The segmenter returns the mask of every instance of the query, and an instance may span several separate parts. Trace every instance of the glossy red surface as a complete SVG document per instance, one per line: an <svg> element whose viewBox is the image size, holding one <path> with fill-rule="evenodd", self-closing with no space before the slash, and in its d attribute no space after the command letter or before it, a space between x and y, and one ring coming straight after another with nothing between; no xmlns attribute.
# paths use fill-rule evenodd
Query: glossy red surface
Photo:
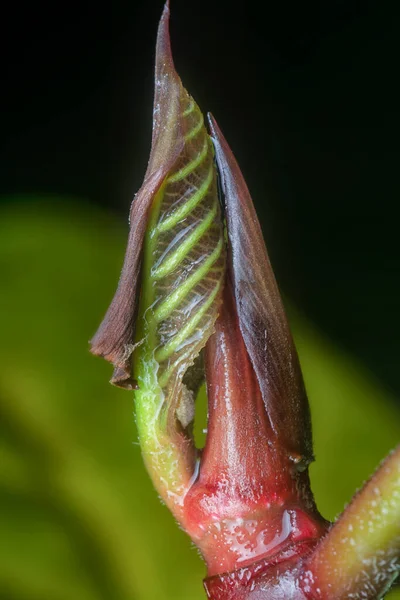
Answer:
<svg viewBox="0 0 400 600"><path fill-rule="evenodd" d="M209 341L206 352L206 371L209 405L209 426L206 444L201 461L198 479L189 491L184 502L185 528L202 552L207 563L209 575L232 571L265 557L287 552L302 541L314 543L325 530L325 523L316 511L309 488L307 471L298 471L297 464L283 445L271 443L274 437L255 374L241 335L229 281L224 290L223 304L214 335Z"/></svg>
<svg viewBox="0 0 400 600"><path fill-rule="evenodd" d="M211 577L205 580L204 585L209 600L309 600L313 598L305 592L300 585L301 569L301 561L296 554L296 548L294 548L292 556L287 555L274 558L261 560L247 567L239 569L233 572ZM302 544L296 547L300 556L311 549L307 544Z"/></svg>

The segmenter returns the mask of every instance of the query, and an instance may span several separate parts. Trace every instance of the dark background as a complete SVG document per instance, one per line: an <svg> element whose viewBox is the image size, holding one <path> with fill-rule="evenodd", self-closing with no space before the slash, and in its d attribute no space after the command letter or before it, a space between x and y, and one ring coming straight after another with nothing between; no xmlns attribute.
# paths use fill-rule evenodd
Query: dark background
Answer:
<svg viewBox="0 0 400 600"><path fill-rule="evenodd" d="M400 115L399 108L399 11L397 1L348 0L257 2L243 2L238 5L222 0L195 2L172 0L171 34L176 66L185 84L203 109L215 114L242 167L257 206L280 285L286 295L332 339L355 355L400 397L399 364L400 357L398 203L400 195L399 160ZM151 125L152 81L156 29L163 3L133 0L104 3L11 3L3 15L2 88L0 180L2 202L12 202L15 194L74 196L106 207L126 218L131 198L140 185L149 152Z"/></svg>

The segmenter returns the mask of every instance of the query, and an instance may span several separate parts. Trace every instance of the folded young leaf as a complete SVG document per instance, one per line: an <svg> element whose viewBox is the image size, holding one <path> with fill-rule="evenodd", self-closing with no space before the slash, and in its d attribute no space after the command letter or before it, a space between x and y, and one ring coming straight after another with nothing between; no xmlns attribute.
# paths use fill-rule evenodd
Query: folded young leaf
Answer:
<svg viewBox="0 0 400 600"><path fill-rule="evenodd" d="M157 41L155 75L155 94L154 101L152 147L148 165L143 184L132 203L130 214L130 232L123 266L117 290L109 308L97 332L91 341L91 350L93 354L103 357L115 366L111 383L131 390L136 384L132 378L132 364L131 357L133 349L136 310L139 292L138 288L142 257L142 247L148 221L150 208L157 194L167 177L169 172L174 166L185 145L183 128L182 107L185 93L173 64L168 31L169 8L166 4L160 23Z"/></svg>
<svg viewBox="0 0 400 600"><path fill-rule="evenodd" d="M188 488L195 469L196 453L189 428L194 416L194 399L187 373L212 333L218 314L225 274L225 244L212 142L205 129L203 116L196 103L184 88L174 68L169 41L169 8L167 3L160 22L157 40L153 137L151 155L144 183L133 203L130 218L131 229L125 261L118 289L104 321L93 341L92 351L105 357L115 365L113 382L130 388L135 381L136 416L141 446L147 466L158 490L178 518L184 492Z"/></svg>

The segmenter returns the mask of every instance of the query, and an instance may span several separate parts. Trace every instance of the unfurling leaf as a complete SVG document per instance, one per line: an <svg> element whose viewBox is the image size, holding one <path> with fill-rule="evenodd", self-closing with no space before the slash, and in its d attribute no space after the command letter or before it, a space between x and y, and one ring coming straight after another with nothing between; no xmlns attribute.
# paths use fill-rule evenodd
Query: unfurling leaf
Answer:
<svg viewBox="0 0 400 600"><path fill-rule="evenodd" d="M115 297L99 330L92 342L92 351L113 363L115 368L112 382L125 387L136 387L136 404L139 433L146 463L160 492L172 506L179 504L195 470L196 453L188 428L194 416L194 393L187 373L212 333L219 309L225 272L225 242L217 186L217 176L212 142L205 128L203 115L194 100L184 88L175 70L171 54L168 28L169 8L166 4L158 32L156 58L154 114L152 149L144 183L133 202L130 217L131 228L123 270Z"/></svg>

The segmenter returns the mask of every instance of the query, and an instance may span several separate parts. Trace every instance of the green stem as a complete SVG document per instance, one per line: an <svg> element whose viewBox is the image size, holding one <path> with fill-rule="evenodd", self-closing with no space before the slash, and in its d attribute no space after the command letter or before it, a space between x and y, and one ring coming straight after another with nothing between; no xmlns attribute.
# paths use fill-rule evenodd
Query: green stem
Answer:
<svg viewBox="0 0 400 600"><path fill-rule="evenodd" d="M314 581L313 588L316 598L334 598L340 600L347 598L362 598L376 600L384 595L400 570L400 446L388 456L377 471L364 487L355 497L328 534L317 547L309 564L311 577Z"/></svg>

